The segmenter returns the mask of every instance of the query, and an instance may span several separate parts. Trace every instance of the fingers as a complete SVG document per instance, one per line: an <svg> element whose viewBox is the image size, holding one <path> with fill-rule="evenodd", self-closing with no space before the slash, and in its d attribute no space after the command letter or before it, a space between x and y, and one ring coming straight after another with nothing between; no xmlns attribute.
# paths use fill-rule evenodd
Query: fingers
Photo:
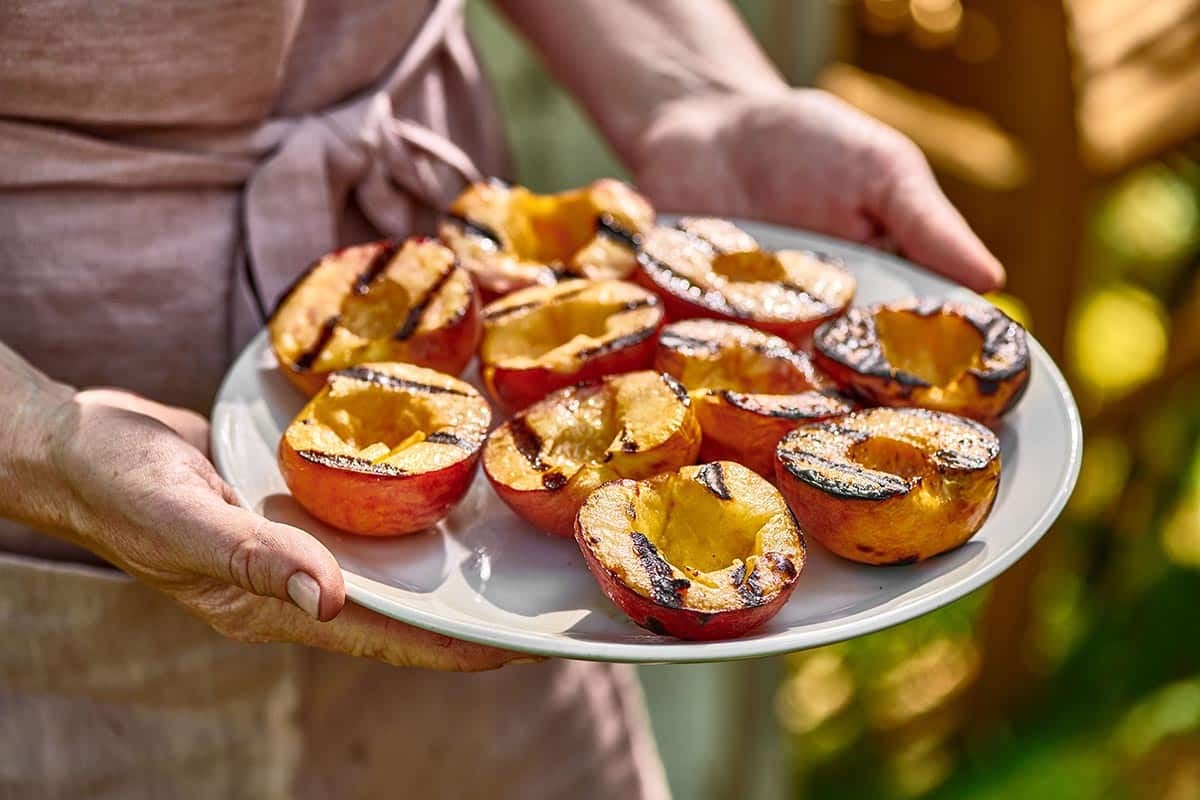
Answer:
<svg viewBox="0 0 1200 800"><path fill-rule="evenodd" d="M540 660L525 654L511 652L455 639L396 621L349 602L336 620L322 624L308 619L300 619L291 638L302 643L328 650L369 658L396 666L448 671L472 672L495 669L507 663Z"/></svg>
<svg viewBox="0 0 1200 800"><path fill-rule="evenodd" d="M869 199L869 212L876 217L902 253L910 259L980 292L993 290L1003 285L1005 276L1003 267L974 233L960 214L943 194L925 160L915 149L906 144L881 152L882 168L889 180L882 182L876 196Z"/></svg>
<svg viewBox="0 0 1200 800"><path fill-rule="evenodd" d="M339 566L326 547L306 532L290 526L270 521L245 509L224 503L215 497L206 501L199 515L199 528L190 535L189 550L193 568L210 577L230 583L256 595L275 598L291 603L316 620L327 621L338 615L345 603L345 586Z"/></svg>

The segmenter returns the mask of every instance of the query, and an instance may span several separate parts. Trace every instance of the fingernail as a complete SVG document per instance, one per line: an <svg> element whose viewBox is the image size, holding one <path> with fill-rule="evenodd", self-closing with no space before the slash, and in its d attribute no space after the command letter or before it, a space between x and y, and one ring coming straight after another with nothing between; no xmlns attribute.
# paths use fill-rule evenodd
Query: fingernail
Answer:
<svg viewBox="0 0 1200 800"><path fill-rule="evenodd" d="M546 660L544 657L520 657L511 660L507 663L516 665L525 664L531 664L540 663Z"/></svg>
<svg viewBox="0 0 1200 800"><path fill-rule="evenodd" d="M296 606L315 619L319 619L320 589L319 585L313 577L303 572L295 572L287 581L287 593Z"/></svg>

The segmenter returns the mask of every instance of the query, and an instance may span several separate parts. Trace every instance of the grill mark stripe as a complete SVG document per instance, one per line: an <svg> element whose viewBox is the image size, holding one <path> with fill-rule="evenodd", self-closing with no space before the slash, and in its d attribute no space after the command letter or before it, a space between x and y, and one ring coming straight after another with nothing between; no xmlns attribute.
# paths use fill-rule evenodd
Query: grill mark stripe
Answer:
<svg viewBox="0 0 1200 800"><path fill-rule="evenodd" d="M636 250L640 247L642 239L638 233L631 231L619 224L611 214L604 213L599 216L596 223L596 233L625 246L631 250Z"/></svg>
<svg viewBox="0 0 1200 800"><path fill-rule="evenodd" d="M691 227L684 225L684 220L679 220L674 227L685 234L690 238L706 245L717 255L728 255L727 251L720 247L710 239Z"/></svg>
<svg viewBox="0 0 1200 800"><path fill-rule="evenodd" d="M808 453L800 454L781 448L777 456L789 473L798 479L836 496L845 498L878 500L905 494L913 487L901 477L877 471L873 474L854 462L838 462ZM802 459L851 474L863 481L858 484L827 475L815 469L809 469L797 463Z"/></svg>
<svg viewBox="0 0 1200 800"><path fill-rule="evenodd" d="M813 419L822 419L847 413L854 408L845 398L836 392L828 393L824 391L810 390L789 395L798 402L792 405L765 405L758 401L759 394L734 392L730 390L721 390L719 394L723 400L738 409L761 415L790 420ZM816 400L817 396L831 402L825 403ZM779 397L779 395L764 395L770 397ZM807 401L806 405L798 404Z"/></svg>
<svg viewBox="0 0 1200 800"><path fill-rule="evenodd" d="M561 472L556 471L545 473L542 477L542 481L543 485L547 490L556 491L565 486L568 482L568 478Z"/></svg>
<svg viewBox="0 0 1200 800"><path fill-rule="evenodd" d="M732 317L744 319L750 316L732 306L723 295L713 289L706 289L670 265L641 249L638 255L638 262L649 272L667 273L666 281L681 283L689 290L693 289L699 294L698 303L711 310L720 312Z"/></svg>
<svg viewBox="0 0 1200 800"><path fill-rule="evenodd" d="M391 242L385 242L380 250L371 260L368 265L355 281L353 292L359 295L366 294L373 283L389 266L399 250L399 246Z"/></svg>
<svg viewBox="0 0 1200 800"><path fill-rule="evenodd" d="M662 380L675 395L682 405L686 407L690 406L691 400L689 392L683 384L672 375L665 373L660 373Z"/></svg>
<svg viewBox="0 0 1200 800"><path fill-rule="evenodd" d="M657 330L657 326L651 326L646 328L608 340L592 347L578 351L576 355L581 358L588 358L639 343L653 336Z"/></svg>
<svg viewBox="0 0 1200 800"><path fill-rule="evenodd" d="M731 574L730 579L745 607L754 607L763 604L766 600L757 576L757 570L747 573L746 567L743 563L738 565Z"/></svg>
<svg viewBox="0 0 1200 800"><path fill-rule="evenodd" d="M789 580L795 578L799 573L794 563L783 554L776 551L766 551L763 556L776 572L782 572Z"/></svg>
<svg viewBox="0 0 1200 800"><path fill-rule="evenodd" d="M385 464L375 464L368 460L358 457L342 455L335 455L312 450L302 450L297 452L300 457L311 462L324 466L339 469L380 475L397 476L406 474L404 470L394 466Z"/></svg>
<svg viewBox="0 0 1200 800"><path fill-rule="evenodd" d="M701 465L695 476L695 480L718 498L722 500L732 500L733 498L725 482L723 468L718 461Z"/></svg>
<svg viewBox="0 0 1200 800"><path fill-rule="evenodd" d="M469 451L474 449L470 442L448 431L438 431L428 435L425 440L427 442L452 445L464 450Z"/></svg>
<svg viewBox="0 0 1200 800"><path fill-rule="evenodd" d="M543 472L549 468L541 459L542 439L529 425L524 416L518 416L511 419L508 424L513 441L516 448L535 471Z"/></svg>
<svg viewBox="0 0 1200 800"><path fill-rule="evenodd" d="M495 309L484 314L483 317L485 321L491 321L541 305L543 301L531 301L513 306Z"/></svg>
<svg viewBox="0 0 1200 800"><path fill-rule="evenodd" d="M659 605L674 608L682 608L684 595L691 584L689 580L675 578L671 566L662 557L653 543L642 532L634 531L630 533L633 544L634 552L647 573L651 588L651 599Z"/></svg>
<svg viewBox="0 0 1200 800"><path fill-rule="evenodd" d="M337 325L340 320L340 315L335 314L326 319L315 342L309 349L297 357L293 365L293 369L298 372L306 372L310 370L328 345L332 338Z"/></svg>
<svg viewBox="0 0 1200 800"><path fill-rule="evenodd" d="M701 350L710 354L719 352L720 344L715 341L696 338L668 331L664 331L660 338L660 343L668 349L679 350L686 348Z"/></svg>
<svg viewBox="0 0 1200 800"><path fill-rule="evenodd" d="M481 223L469 219L462 215L449 212L445 214L446 218L460 225L466 232L489 240L499 247L503 247L503 243L499 235L491 228Z"/></svg>
<svg viewBox="0 0 1200 800"><path fill-rule="evenodd" d="M491 310L483 315L485 321L493 321L523 311L536 308L549 302L557 302L574 297L587 290L590 286L584 285L558 294L548 298L535 300L520 304Z"/></svg>
<svg viewBox="0 0 1200 800"><path fill-rule="evenodd" d="M452 388L432 385L395 377L363 366L358 366L338 371L334 375L338 377L361 381L393 389L421 392L432 394L446 394L464 397L471 397L468 393Z"/></svg>
<svg viewBox="0 0 1200 800"><path fill-rule="evenodd" d="M403 323L393 336L394 340L401 341L406 340L412 336L429 306L433 300L456 272L456 266L452 263L446 270L442 272L426 290L418 301L410 309Z"/></svg>

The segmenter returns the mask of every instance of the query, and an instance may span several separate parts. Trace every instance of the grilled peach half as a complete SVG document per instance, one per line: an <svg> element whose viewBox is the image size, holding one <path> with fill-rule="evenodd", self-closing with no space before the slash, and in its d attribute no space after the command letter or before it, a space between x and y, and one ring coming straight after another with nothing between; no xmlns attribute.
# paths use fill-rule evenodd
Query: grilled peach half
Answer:
<svg viewBox="0 0 1200 800"><path fill-rule="evenodd" d="M734 462L711 462L661 474L644 481L622 480L603 485L588 497L575 520L575 536L589 568L606 595L637 624L659 634L694 640L734 638L754 629L778 613L792 593L806 559L803 534L778 491L758 474Z"/></svg>
<svg viewBox="0 0 1200 800"><path fill-rule="evenodd" d="M455 251L464 267L472 273L486 298L491 299L528 286L552 284L563 276L597 279L621 279L630 274L635 266L636 237L653 225L655 215L650 203L624 183L606 178L575 190L545 196L495 180L471 185L454 202L440 228L440 236Z"/></svg>
<svg viewBox="0 0 1200 800"><path fill-rule="evenodd" d="M378 242L349 247L327 255L312 265L280 302L268 324L272 347L284 375L307 395L314 395L323 385L329 372L367 362L407 362L458 375L470 360L480 337L479 300L468 273L456 266L453 252L431 239L410 239L402 245Z"/></svg>
<svg viewBox="0 0 1200 800"><path fill-rule="evenodd" d="M644 234L638 256L638 281L662 295L669 318L706 317L737 321L797 343L805 343L817 326L843 312L853 297L856 281L838 260L824 254L804 251L766 251L753 238L727 221L709 218L682 219L675 228L657 227Z"/></svg>
<svg viewBox="0 0 1200 800"><path fill-rule="evenodd" d="M996 496L1001 466L998 438L981 423L951 414L923 409L875 408L856 412L844 417L797 428L782 439L777 449L777 484L805 532L839 556L867 564L891 565L917 562L959 547L983 525Z"/></svg>
<svg viewBox="0 0 1200 800"><path fill-rule="evenodd" d="M1015 407L1027 385L1030 373L1030 358L1025 330L996 307L914 298L856 309L820 328L813 338L815 361L845 389L876 405L925 407L965 415L988 423Z"/></svg>
<svg viewBox="0 0 1200 800"><path fill-rule="evenodd" d="M510 419L492 432L483 451L483 469L499 496L516 513L542 531L562 537L571 537L575 516L587 496L604 482L620 478L638 479L694 462L700 445L700 432L686 391L673 378L651 371L638 371L559 390Z"/></svg>
<svg viewBox="0 0 1200 800"><path fill-rule="evenodd" d="M770 480L775 480L775 448L782 436L799 424L849 413L855 406L837 392L832 381L815 369L806 353L792 348L785 340L736 323L707 319L693 319L672 323L661 330L653 368L676 377L689 390L703 434L700 458L705 461L730 460L739 462Z"/></svg>
<svg viewBox="0 0 1200 800"><path fill-rule="evenodd" d="M605 375L648 368L653 358L656 335L664 318L661 303L655 295L633 284L617 281L573 280L550 287L533 287L510 294L486 306L483 313L483 334L479 351L483 381L492 398L509 413L524 407L553 390Z"/></svg>
<svg viewBox="0 0 1200 800"><path fill-rule="evenodd" d="M469 384L435 371L411 365L392 363L367 363L333 373L326 385L304 408L284 432L277 455L284 480L297 502L318 519L348 532L372 536L407 534L433 526L460 500L470 485L492 415L485 399Z"/></svg>

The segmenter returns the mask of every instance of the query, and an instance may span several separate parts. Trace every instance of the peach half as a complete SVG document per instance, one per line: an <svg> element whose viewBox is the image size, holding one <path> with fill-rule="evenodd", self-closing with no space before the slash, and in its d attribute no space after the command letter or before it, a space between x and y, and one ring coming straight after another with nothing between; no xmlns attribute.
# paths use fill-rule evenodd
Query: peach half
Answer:
<svg viewBox="0 0 1200 800"><path fill-rule="evenodd" d="M533 287L513 293L486 306L483 312L483 334L479 350L482 378L490 396L509 413L526 406L558 388L606 375L648 368L653 358L656 335L664 317L661 303L655 295L633 284L617 281L570 280L548 287Z"/></svg>
<svg viewBox="0 0 1200 800"><path fill-rule="evenodd" d="M661 332L653 368L675 376L690 392L703 433L700 457L703 461L728 460L739 462L770 480L775 480L775 447L784 434L800 424L850 413L855 405L837 392L832 382L815 369L806 353L792 348L785 340L736 323L707 319L691 319L668 324Z"/></svg>
<svg viewBox="0 0 1200 800"><path fill-rule="evenodd" d="M813 337L815 361L845 389L873 404L930 408L968 416L988 423L1011 410L1025 391L1030 375L1030 358L1025 330L996 307L964 304L928 298L911 298L890 303L852 309L844 316L821 327Z"/></svg>
<svg viewBox="0 0 1200 800"><path fill-rule="evenodd" d="M366 362L407 362L458 375L470 360L480 337L479 300L468 273L456 266L453 252L431 239L411 239L400 245L382 241L349 247L327 255L311 266L281 300L267 325L272 347L283 374L309 397L318 392L330 372Z"/></svg>
<svg viewBox="0 0 1200 800"><path fill-rule="evenodd" d="M635 268L635 250L639 235L653 226L655 211L643 197L621 181L601 179L579 189L543 196L523 187L492 180L471 185L454 202L440 227L440 237L455 251L464 267L474 276L486 299L491 299L528 286L551 284L564 277L618 279L628 276Z"/></svg>
<svg viewBox="0 0 1200 800"><path fill-rule="evenodd" d="M463 496L471 482L492 414L486 401L471 385L439 372L407 364L369 363L332 373L326 386L310 401L287 428L279 444L279 465L285 481L296 501L315 517L341 530L369 536L384 536L411 533L430 527L442 519Z"/></svg>
<svg viewBox="0 0 1200 800"><path fill-rule="evenodd" d="M978 422L943 412L909 408L876 408L797 428L782 439L777 449L777 484L805 532L841 557L868 564L889 565L914 563L961 546L978 530L988 516L996 496L1001 468L999 441L993 432Z"/></svg>
<svg viewBox="0 0 1200 800"><path fill-rule="evenodd" d="M700 432L686 391L672 378L650 370L617 375L559 390L514 416L491 432L483 453L483 469L501 499L517 514L544 532L563 537L571 537L575 516L587 496L605 482L620 478L642 478L694 462L700 445Z"/></svg>
<svg viewBox="0 0 1200 800"><path fill-rule="evenodd" d="M661 474L644 481L622 480L603 485L587 498L575 522L575 538L595 579L608 597L637 624L658 634L693 640L715 640L740 636L759 626L778 613L792 593L805 562L804 535L777 490L754 471L733 462L711 462Z"/></svg>
<svg viewBox="0 0 1200 800"><path fill-rule="evenodd" d="M766 251L754 239L728 221L710 218L682 219L675 228L657 227L644 234L638 256L638 281L662 295L669 319L708 317L740 322L799 344L806 342L815 327L841 313L849 305L855 290L855 279L836 258L820 253L803 251Z"/></svg>

